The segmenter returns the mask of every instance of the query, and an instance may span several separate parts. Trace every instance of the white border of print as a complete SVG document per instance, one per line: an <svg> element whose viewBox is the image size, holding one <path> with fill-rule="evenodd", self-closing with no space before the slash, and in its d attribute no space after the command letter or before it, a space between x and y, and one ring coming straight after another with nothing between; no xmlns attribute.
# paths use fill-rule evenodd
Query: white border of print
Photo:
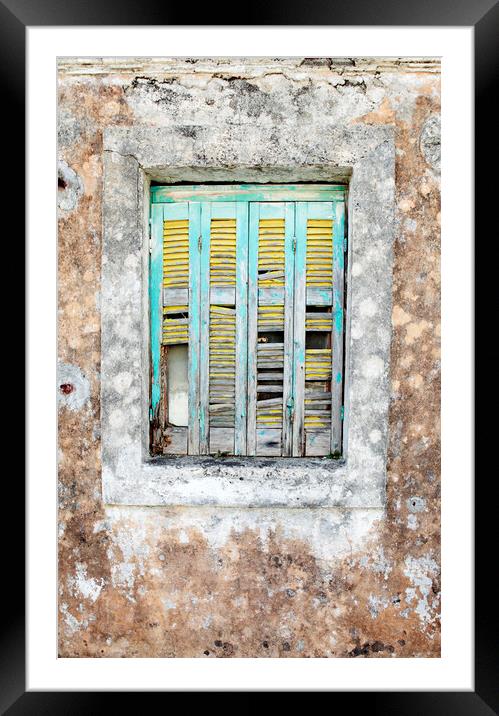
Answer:
<svg viewBox="0 0 499 716"><path fill-rule="evenodd" d="M473 536L472 429L472 323L473 113L473 28L338 27L301 28L275 27L174 28L28 27L28 347L28 438L27 690L317 690L473 690L472 565ZM441 658L379 659L113 659L57 659L56 464L56 203L54 194L56 145L56 56L165 56L202 56L252 56L256 46L260 56L331 56L338 56L442 57L442 278L443 282L442 315L443 372L442 393L442 477L443 637ZM459 395L459 412L452 408L455 395ZM459 197L459 211L455 210L455 197Z"/></svg>

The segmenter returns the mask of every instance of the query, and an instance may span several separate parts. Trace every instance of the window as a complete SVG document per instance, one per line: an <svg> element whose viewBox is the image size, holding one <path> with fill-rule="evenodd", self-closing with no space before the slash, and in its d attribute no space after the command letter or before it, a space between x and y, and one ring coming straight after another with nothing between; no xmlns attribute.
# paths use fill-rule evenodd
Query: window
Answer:
<svg viewBox="0 0 499 716"><path fill-rule="evenodd" d="M342 456L345 215L345 186L341 185L221 185L152 187L150 280L151 364L150 448L153 455L228 455L281 457Z"/></svg>
<svg viewBox="0 0 499 716"><path fill-rule="evenodd" d="M104 131L103 231L101 301L102 342L101 387L102 485L106 504L161 505L373 507L384 505L390 388L391 299L395 200L395 147L393 126L359 125L332 128L326 132L320 123L301 123L288 127L252 126L250 139L247 126L206 126L191 136L180 122L163 128L141 126L111 127ZM297 248L293 263L300 261L297 232L301 205L331 202L339 213L348 199L348 252L341 254L341 241L333 241L333 265L345 260L345 313L341 312L341 293L334 290L328 310L310 311L299 294L300 274L293 271L293 329L299 301L308 313L333 313L333 325L344 329L344 367L338 384L333 379L330 393L338 399L338 409L331 408L332 433L344 406L339 460L307 454L306 429L301 430L305 457L247 455L251 425L246 412L246 454L222 459L189 453L189 419L184 419L190 391L197 390L199 410L193 428L200 425L202 382L207 380L206 363L201 362L201 310L206 318L206 304L192 296L190 280L182 306L188 306L186 327L199 324L198 368L189 365L189 343L162 344L163 316L162 260L164 212L167 205L243 204L247 206L248 257L246 264L249 280L245 303L239 299L239 308L246 308L247 354L253 341L248 329L255 326L255 270L250 215L254 204L293 204ZM202 252L208 250L202 240L192 272L209 287L201 269ZM240 360L241 346L236 342L236 371L247 365L246 394L251 398L248 363ZM199 234L189 225L193 246L198 246L203 216L199 207ZM339 354L333 346L341 334L332 332L332 363ZM294 347L286 356L296 366L300 358ZM194 384L189 379L189 367L196 376ZM234 379L238 392L244 382ZM242 320L236 303L236 322ZM234 433L234 452L239 448ZM167 350L170 360L161 360ZM256 322L259 302L256 293Z"/></svg>

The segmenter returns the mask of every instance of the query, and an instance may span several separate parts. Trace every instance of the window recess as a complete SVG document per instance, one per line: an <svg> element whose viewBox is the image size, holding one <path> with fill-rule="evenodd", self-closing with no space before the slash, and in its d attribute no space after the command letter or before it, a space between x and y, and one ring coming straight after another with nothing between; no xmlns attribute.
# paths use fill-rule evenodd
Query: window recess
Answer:
<svg viewBox="0 0 499 716"><path fill-rule="evenodd" d="M151 211L150 309L151 325L151 450L153 454L266 456L271 457L340 456L342 451L345 187L328 185L227 187L153 187Z"/></svg>

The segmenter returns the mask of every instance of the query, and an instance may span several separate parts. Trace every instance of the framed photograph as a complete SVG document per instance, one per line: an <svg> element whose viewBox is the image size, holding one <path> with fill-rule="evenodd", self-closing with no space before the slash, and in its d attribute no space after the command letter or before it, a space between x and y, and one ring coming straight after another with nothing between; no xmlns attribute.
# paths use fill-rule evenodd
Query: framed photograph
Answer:
<svg viewBox="0 0 499 716"><path fill-rule="evenodd" d="M473 618L473 507L479 510L476 547L484 554L491 543L491 502L473 485L473 220L478 228L490 209L492 184L474 188L474 163L494 153L490 100L497 63L498 9L493 3L456 8L438 1L430 8L381 4L374 19L367 6L270 10L256 24L187 26L156 9L86 3L86 7L0 2L2 70L10 115L19 113L5 146L5 167L19 166L21 147L26 147L26 192L20 192L10 171L4 176L10 214L27 217L27 549L26 614L21 589L2 641L2 713L98 713L104 691L334 691L389 713L499 713L489 605ZM22 550L10 548L12 582L22 584ZM26 92L26 145L22 123L23 88ZM477 590L488 574L476 566Z"/></svg>

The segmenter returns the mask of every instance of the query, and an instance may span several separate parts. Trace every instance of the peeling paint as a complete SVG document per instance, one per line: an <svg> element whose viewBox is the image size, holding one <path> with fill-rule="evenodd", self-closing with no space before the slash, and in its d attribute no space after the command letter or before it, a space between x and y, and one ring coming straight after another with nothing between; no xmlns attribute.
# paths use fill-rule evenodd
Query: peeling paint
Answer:
<svg viewBox="0 0 499 716"><path fill-rule="evenodd" d="M438 599L432 599L429 601L434 585L433 577L437 575L438 571L438 566L434 559L428 555L416 558L409 555L405 559L406 568L404 572L413 586L406 589L406 601L414 605L414 611L423 623L428 622L436 618L434 612L434 604L438 603Z"/></svg>
<svg viewBox="0 0 499 716"><path fill-rule="evenodd" d="M68 577L67 584L70 591L74 593L78 592L86 599L87 599L94 603L98 598L104 585L104 579L97 580L87 576L87 569L85 565L80 563L76 563L76 574L72 577Z"/></svg>
<svg viewBox="0 0 499 716"><path fill-rule="evenodd" d="M59 363L57 390L59 405L59 654L64 657L335 658L439 657L440 653L439 514L439 216L439 63L425 60L310 58L157 59L104 58L59 61L59 153L67 186L59 191ZM100 328L103 132L108 126L159 127L176 124L180 115L185 118L184 141L216 125L228 133L239 122L249 137L256 121L274 131L318 120L324 133L340 124L393 125L396 139L396 190L398 239L395 246L390 380L392 388L385 509L259 509L199 507L110 507L102 503L100 424L101 335ZM124 301L119 345L111 348L124 356L113 389L137 400L124 347L132 323L129 309ZM358 301L369 321L376 322L376 290ZM123 246L123 271L133 273L141 258ZM360 371L379 374L383 364L374 353ZM352 277L371 271L369 258L351 266ZM377 442L376 422L367 425L366 440ZM360 340L358 324L352 323L352 340Z"/></svg>

